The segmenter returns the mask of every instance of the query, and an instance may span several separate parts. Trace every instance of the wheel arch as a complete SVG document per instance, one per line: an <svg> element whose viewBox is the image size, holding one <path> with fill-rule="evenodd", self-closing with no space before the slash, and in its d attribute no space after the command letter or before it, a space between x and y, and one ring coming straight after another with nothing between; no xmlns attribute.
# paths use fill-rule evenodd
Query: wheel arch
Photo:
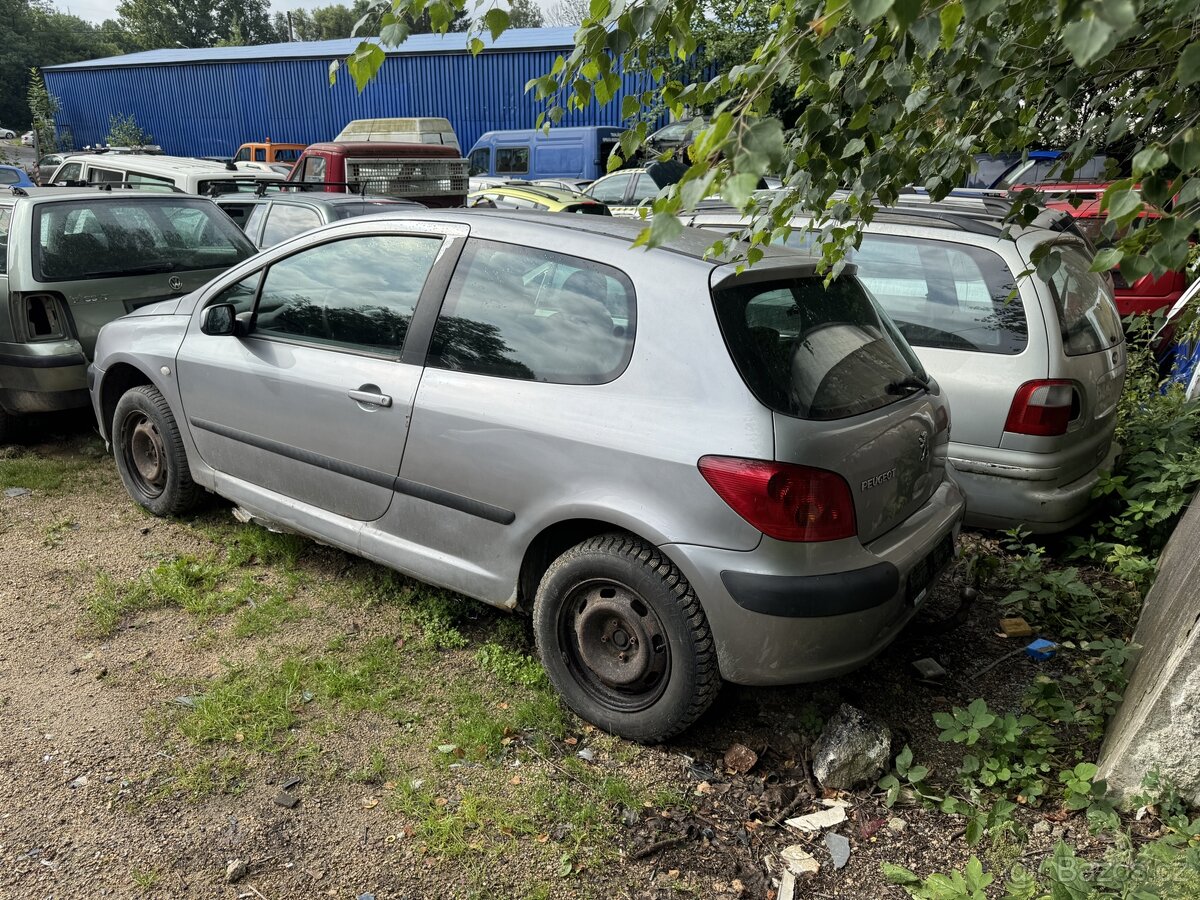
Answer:
<svg viewBox="0 0 1200 900"><path fill-rule="evenodd" d="M154 382L143 370L128 362L117 362L107 369L99 386L99 413L101 417L100 425L109 440L113 440L112 425L117 405L124 394L130 389L140 386L157 386Z"/></svg>
<svg viewBox="0 0 1200 900"><path fill-rule="evenodd" d="M669 558L669 554L656 542L637 530L602 518L586 517L575 517L554 522L542 528L528 544L520 566L517 588L517 602L523 609L529 609L541 579L552 562L568 549L592 537L609 533L626 534L657 548L660 553Z"/></svg>

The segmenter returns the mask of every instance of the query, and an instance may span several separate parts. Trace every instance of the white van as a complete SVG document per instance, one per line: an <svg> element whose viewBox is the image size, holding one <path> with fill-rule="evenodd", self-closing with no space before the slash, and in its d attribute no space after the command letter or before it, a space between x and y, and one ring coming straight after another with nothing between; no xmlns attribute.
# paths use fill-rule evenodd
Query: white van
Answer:
<svg viewBox="0 0 1200 900"><path fill-rule="evenodd" d="M390 118L362 119L351 121L333 141L338 142L349 142L370 141L374 142L440 144L462 150L449 119L434 117L416 117L412 118Z"/></svg>
<svg viewBox="0 0 1200 900"><path fill-rule="evenodd" d="M185 157L158 155L150 156L100 153L72 155L60 164L50 179L50 184L61 185L73 182L85 182L89 184L120 183L143 186L147 189L168 189L172 187L189 194L207 194L214 184L236 182L283 181L285 175L248 164L231 164Z"/></svg>

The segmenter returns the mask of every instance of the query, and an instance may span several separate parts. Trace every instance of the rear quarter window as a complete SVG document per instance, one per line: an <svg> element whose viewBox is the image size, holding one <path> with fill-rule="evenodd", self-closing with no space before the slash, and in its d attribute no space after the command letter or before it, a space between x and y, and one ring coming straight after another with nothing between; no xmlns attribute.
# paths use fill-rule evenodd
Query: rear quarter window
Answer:
<svg viewBox="0 0 1200 900"><path fill-rule="evenodd" d="M1091 272L1088 258L1076 248L1061 248L1061 261L1058 269L1049 281L1061 330L1064 349L1067 356L1079 356L1107 350L1121 342L1123 333L1119 315L1107 285L1100 274Z"/></svg>
<svg viewBox="0 0 1200 900"><path fill-rule="evenodd" d="M723 336L733 360L748 387L760 402L776 411L803 419L830 420L866 413L892 404L908 393L900 383L907 378L925 376L910 348L855 278L845 275L826 287L819 276L728 286L712 293Z"/></svg>

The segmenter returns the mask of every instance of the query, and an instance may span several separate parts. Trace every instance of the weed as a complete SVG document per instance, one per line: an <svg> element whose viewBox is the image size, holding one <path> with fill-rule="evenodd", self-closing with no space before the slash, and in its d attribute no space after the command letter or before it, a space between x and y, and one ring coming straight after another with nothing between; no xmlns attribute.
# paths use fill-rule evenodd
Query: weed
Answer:
<svg viewBox="0 0 1200 900"><path fill-rule="evenodd" d="M393 804L397 811L414 822L414 833L424 844L427 850L437 856L453 858L469 853L488 852L494 855L512 847L518 835L537 834L537 827L521 806L504 797L463 792L460 796L449 797L437 796L422 786L414 786L413 782L400 783L393 797Z"/></svg>
<svg viewBox="0 0 1200 900"><path fill-rule="evenodd" d="M139 581L121 584L106 573L99 573L95 591L84 600L84 610L90 621L90 629L98 638L113 634L123 618L133 613L161 607L165 602L153 594L146 583Z"/></svg>
<svg viewBox="0 0 1200 900"><path fill-rule="evenodd" d="M386 754L382 748L377 747L372 749L368 762L360 768L352 770L348 776L351 781L359 783L379 784L385 780L390 770Z"/></svg>
<svg viewBox="0 0 1200 900"><path fill-rule="evenodd" d="M476 661L484 671L509 684L531 687L542 687L548 684L545 672L539 661L531 657L509 649L496 642L488 642L477 650L475 656Z"/></svg>
<svg viewBox="0 0 1200 900"><path fill-rule="evenodd" d="M44 546L54 548L61 546L65 537L69 532L78 528L78 524L72 520L68 519L62 519L46 527L44 531L43 542Z"/></svg>
<svg viewBox="0 0 1200 900"><path fill-rule="evenodd" d="M154 794L151 799L158 799L168 796L182 796L192 801L219 795L238 796L246 789L244 778L248 770L246 763L238 757L228 754L219 754L211 757L205 757L190 764L178 764L164 784Z"/></svg>
<svg viewBox="0 0 1200 900"><path fill-rule="evenodd" d="M405 655L390 637L380 637L371 641L355 656L326 656L313 661L308 668L308 679L313 693L320 697L335 701L353 711L368 709L394 719L401 716L399 702L409 693Z"/></svg>
<svg viewBox="0 0 1200 900"><path fill-rule="evenodd" d="M144 870L135 868L130 871L130 876L136 886L144 890L150 890L158 881L160 876L158 872L152 869Z"/></svg>
<svg viewBox="0 0 1200 900"><path fill-rule="evenodd" d="M224 541L227 561L231 566L242 567L253 564L268 565L280 565L287 569L294 569L301 558L312 546L310 541L297 534L274 532L254 524L235 527L228 540Z"/></svg>

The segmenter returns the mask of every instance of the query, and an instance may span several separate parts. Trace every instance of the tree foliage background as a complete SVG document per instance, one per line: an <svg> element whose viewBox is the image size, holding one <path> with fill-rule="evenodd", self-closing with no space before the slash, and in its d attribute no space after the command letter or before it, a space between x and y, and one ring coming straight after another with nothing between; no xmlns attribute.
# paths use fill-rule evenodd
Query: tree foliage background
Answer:
<svg viewBox="0 0 1200 900"><path fill-rule="evenodd" d="M1127 175L1106 190L1107 234L1120 242L1097 255L1096 270L1120 263L1125 278L1182 267L1200 219L1200 1L1191 0L723 0L589 0L588 14L576 32L574 49L526 87L546 102L545 121L558 122L566 110L611 101L622 86L616 63L653 74L660 86L622 104L631 129L622 137L620 157L631 159L647 133L641 111L663 102L678 116L705 111L712 119L691 145L686 176L653 204L653 220L641 240L652 244L668 239L682 228L681 215L706 196L720 195L752 216L750 261L761 255L761 243L784 236L793 213L813 214L822 232L826 262L835 269L857 238L857 225L914 183L941 198L971 172L973 153L1021 152L1049 143L1065 151L1066 175L1092 155L1116 151ZM510 7L503 2L476 6L471 0L375 0L385 44L404 30L389 27L419 10L438 26L469 6L482 10L478 31L467 44L476 53L511 26ZM721 28L720 66L712 77L696 78L704 68L690 64L716 22ZM360 88L372 78L385 56L364 46L345 61ZM765 199L754 196L761 175L781 174L787 190ZM1025 197L1018 197L1008 215L1015 222L1034 214ZM1051 257L1032 261L1051 270L1058 262Z"/></svg>

